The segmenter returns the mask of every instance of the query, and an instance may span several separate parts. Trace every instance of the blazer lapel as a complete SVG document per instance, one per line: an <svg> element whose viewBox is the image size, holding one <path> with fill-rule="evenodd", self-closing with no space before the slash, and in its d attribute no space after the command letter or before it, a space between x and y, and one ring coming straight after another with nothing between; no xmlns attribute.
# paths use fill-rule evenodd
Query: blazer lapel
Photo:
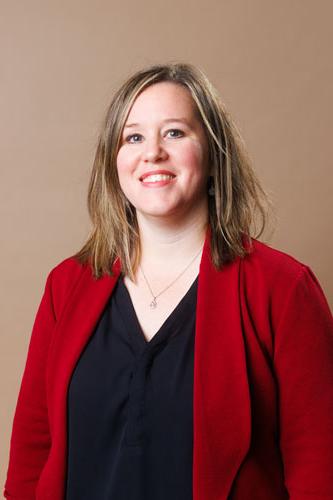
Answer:
<svg viewBox="0 0 333 500"><path fill-rule="evenodd" d="M208 231L201 261L198 285L194 369L194 439L193 486L194 500L221 500L227 498L233 481L244 457L249 449L251 433L251 412L244 343L241 322L239 291L239 259L218 271L213 267L210 257L209 231Z"/></svg>
<svg viewBox="0 0 333 500"><path fill-rule="evenodd" d="M97 323L117 281L120 273L120 264L118 260L114 266L114 276L106 275L98 280L94 279L89 266L84 268L81 277L60 318L54 332L54 339L51 347L48 365L48 394L50 410L50 423L53 439L57 444L52 455L53 462L52 466L58 471L59 477L65 478L67 429L67 393L70 379L76 364ZM59 493L61 498L63 491Z"/></svg>

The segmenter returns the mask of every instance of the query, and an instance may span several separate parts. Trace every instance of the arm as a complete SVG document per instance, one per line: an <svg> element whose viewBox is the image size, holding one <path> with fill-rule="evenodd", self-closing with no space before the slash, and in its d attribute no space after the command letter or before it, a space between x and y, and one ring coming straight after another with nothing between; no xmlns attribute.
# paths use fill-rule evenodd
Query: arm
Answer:
<svg viewBox="0 0 333 500"><path fill-rule="evenodd" d="M51 443L48 421L48 414L46 396L46 383L45 376L49 345L55 323L55 317L51 290L52 272L47 279L44 293L36 317L29 346L28 355L17 404L13 425L10 449L10 458L4 494L5 498L21 500L33 500L35 496L35 489L42 469L47 459Z"/></svg>
<svg viewBox="0 0 333 500"><path fill-rule="evenodd" d="M279 387L280 409L280 444L284 465L285 481L291 500L323 500L333 499L333 320L325 297L315 276L307 266L303 266L293 283L288 284L287 293L288 297L276 331L274 355L274 361Z"/></svg>

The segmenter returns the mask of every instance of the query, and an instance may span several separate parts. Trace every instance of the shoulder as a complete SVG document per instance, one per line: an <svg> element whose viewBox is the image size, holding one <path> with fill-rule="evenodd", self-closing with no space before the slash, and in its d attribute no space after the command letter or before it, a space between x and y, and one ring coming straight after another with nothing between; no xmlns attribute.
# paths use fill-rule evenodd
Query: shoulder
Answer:
<svg viewBox="0 0 333 500"><path fill-rule="evenodd" d="M248 296L252 297L254 302L270 304L270 307L279 309L288 305L296 306L300 304L313 307L316 305L328 316L329 307L325 296L321 286L316 276L310 267L287 253L276 249L256 240L252 240L252 251L242 259L240 264L241 274L240 280L244 285Z"/></svg>
<svg viewBox="0 0 333 500"><path fill-rule="evenodd" d="M241 266L243 267L245 274L259 278L260 276L265 277L266 281L276 281L276 280L289 283L295 279L297 279L303 274L309 271L309 267L307 265L286 252L276 249L258 240L252 239L252 248L249 253L242 259Z"/></svg>
<svg viewBox="0 0 333 500"><path fill-rule="evenodd" d="M107 273L99 278L95 278L92 267L89 263L81 263L74 255L62 261L51 270L48 276L46 285L53 304L54 312L57 318L74 292L79 294L84 291L88 287L93 286L98 281L102 281L110 277ZM117 259L114 263L112 270L112 274L118 275L121 267L119 259Z"/></svg>
<svg viewBox="0 0 333 500"><path fill-rule="evenodd" d="M57 317L59 312L63 308L68 298L74 290L80 281L81 277L86 273L90 273L92 277L91 267L87 264L82 264L74 257L69 257L57 264L50 272L47 279L47 286L49 287L55 313Z"/></svg>
<svg viewBox="0 0 333 500"><path fill-rule="evenodd" d="M249 254L240 260L240 279L248 296L259 303L273 303L284 304L291 290L303 283L312 287L316 279L309 266L285 252L271 247L267 244L252 239L252 247Z"/></svg>
<svg viewBox="0 0 333 500"><path fill-rule="evenodd" d="M50 275L56 280L61 280L67 277L75 278L73 277L78 276L87 268L87 265L82 264L73 256L72 256L65 259L59 263L50 271Z"/></svg>

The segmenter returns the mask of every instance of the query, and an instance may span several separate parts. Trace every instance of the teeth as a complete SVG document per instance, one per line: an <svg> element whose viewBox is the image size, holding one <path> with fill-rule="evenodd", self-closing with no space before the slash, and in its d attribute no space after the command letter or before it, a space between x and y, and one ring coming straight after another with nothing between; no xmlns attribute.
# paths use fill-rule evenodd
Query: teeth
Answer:
<svg viewBox="0 0 333 500"><path fill-rule="evenodd" d="M143 182L157 182L166 180L170 180L174 177L172 175L160 174L155 174L145 177L143 180Z"/></svg>

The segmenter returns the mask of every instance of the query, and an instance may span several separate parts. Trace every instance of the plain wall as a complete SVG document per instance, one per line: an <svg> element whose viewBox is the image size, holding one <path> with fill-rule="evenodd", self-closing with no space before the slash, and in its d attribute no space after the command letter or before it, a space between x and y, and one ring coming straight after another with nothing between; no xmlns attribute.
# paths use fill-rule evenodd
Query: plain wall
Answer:
<svg viewBox="0 0 333 500"><path fill-rule="evenodd" d="M103 115L114 89L135 70L152 63L171 61L188 61L202 68L220 92L243 136L259 176L275 202L278 219L277 228L269 243L309 265L318 277L331 305L333 301L333 272L331 264L333 238L331 232L332 186L332 101L333 75L331 51L333 39L331 24L333 9L331 2L302 0L205 1L196 3L179 0L138 2L134 1L31 0L27 3L0 1L0 34L1 72L0 84L1 168L1 345L0 482L4 483L12 419L32 325L47 274L54 265L77 250L85 240L89 227L86 205L87 186L98 132Z"/></svg>

